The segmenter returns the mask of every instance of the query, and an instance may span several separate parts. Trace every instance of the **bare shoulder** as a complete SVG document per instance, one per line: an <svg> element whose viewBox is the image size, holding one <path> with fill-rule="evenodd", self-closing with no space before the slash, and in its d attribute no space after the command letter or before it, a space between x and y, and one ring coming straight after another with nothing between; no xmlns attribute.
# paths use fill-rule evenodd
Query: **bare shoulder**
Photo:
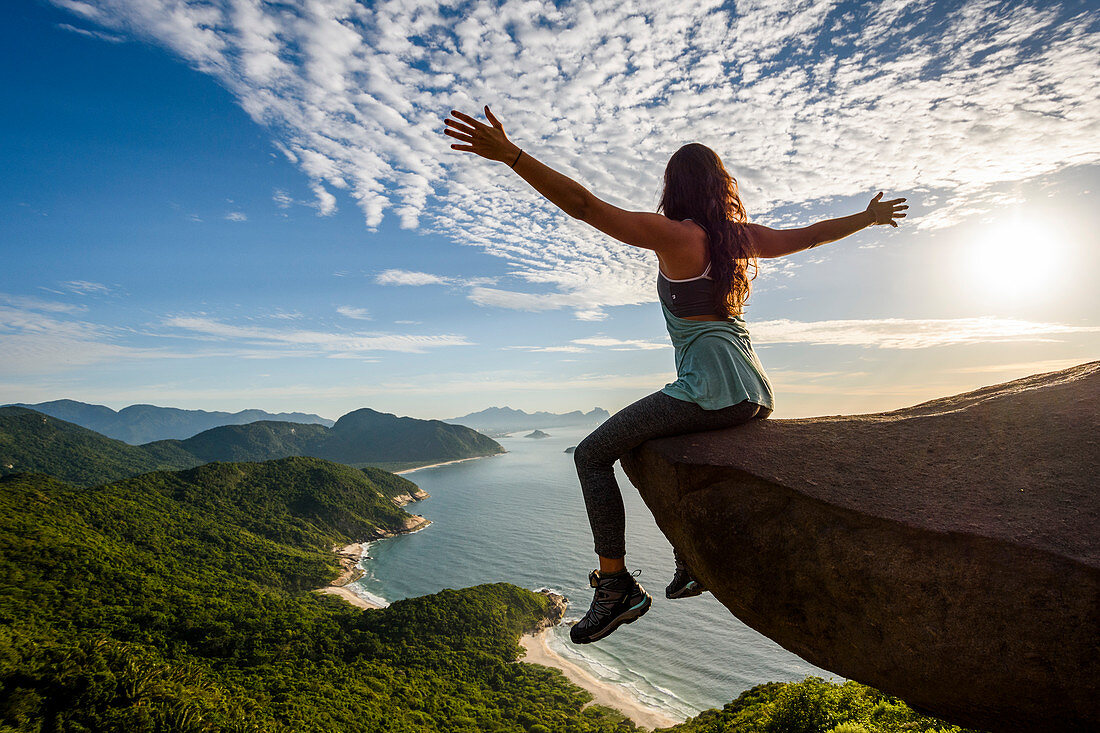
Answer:
<svg viewBox="0 0 1100 733"><path fill-rule="evenodd" d="M599 230L620 241L630 245L661 252L678 249L685 246L694 247L699 239L705 244L706 234L702 227L692 221L678 221L659 213L625 210L592 196L581 219Z"/></svg>

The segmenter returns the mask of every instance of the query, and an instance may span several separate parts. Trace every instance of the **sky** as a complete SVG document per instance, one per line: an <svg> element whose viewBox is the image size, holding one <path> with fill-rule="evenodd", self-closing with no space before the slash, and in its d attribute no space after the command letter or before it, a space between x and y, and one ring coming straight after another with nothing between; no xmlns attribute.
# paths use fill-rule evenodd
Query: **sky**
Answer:
<svg viewBox="0 0 1100 733"><path fill-rule="evenodd" d="M497 404L533 410L618 409L675 379L673 356L656 298L654 254L619 243L558 210L504 165L450 149L443 122L452 108L477 116L488 103L518 146L613 204L637 211L655 211L665 162L685 142L711 145L737 180L751 221L783 229L862 211L876 192L909 199L909 215L897 229L879 225L808 252L762 262L745 315L756 350L776 390L776 418L886 410L1100 358L1100 215L1100 11L1094 2L812 2L761 0L742 2L440 2L101 0L18 0L0 9L0 77L5 100L0 135L0 403L74 399L118 408L135 403L215 410L300 410L334 418L361 406L423 418L449 418Z"/></svg>

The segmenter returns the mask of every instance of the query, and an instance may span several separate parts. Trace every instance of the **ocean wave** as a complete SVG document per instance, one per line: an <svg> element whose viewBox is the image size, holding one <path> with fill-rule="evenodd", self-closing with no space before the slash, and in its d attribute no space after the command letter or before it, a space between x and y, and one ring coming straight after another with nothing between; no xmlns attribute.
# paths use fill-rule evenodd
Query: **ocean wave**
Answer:
<svg viewBox="0 0 1100 733"><path fill-rule="evenodd" d="M664 712L674 717L687 718L699 713L700 709L692 705L671 691L652 683L645 677L627 666L619 658L603 649L583 651L570 644L566 644L559 635L551 635L551 649L562 657L586 670L601 682L622 687L632 697L647 706ZM596 655L609 657L612 661L598 659Z"/></svg>
<svg viewBox="0 0 1100 733"><path fill-rule="evenodd" d="M356 582L346 586L351 592L371 603L387 608L390 604L388 600L365 589Z"/></svg>

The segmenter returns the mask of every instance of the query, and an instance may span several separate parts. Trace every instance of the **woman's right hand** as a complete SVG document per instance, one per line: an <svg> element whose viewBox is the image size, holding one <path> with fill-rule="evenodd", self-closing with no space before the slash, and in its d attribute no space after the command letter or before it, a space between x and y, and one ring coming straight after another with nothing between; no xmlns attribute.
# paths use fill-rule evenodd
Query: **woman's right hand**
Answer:
<svg viewBox="0 0 1100 733"><path fill-rule="evenodd" d="M867 210L872 216L872 224L889 224L896 228L899 224L893 219L899 219L907 216L903 212L910 207L903 205L907 198L900 198L888 201L881 201L884 192L879 191L869 204Z"/></svg>

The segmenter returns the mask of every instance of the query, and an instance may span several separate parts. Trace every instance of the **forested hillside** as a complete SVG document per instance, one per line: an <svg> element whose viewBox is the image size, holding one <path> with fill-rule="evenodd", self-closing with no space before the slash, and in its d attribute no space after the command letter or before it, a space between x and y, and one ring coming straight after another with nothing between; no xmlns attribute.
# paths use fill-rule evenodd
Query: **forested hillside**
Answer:
<svg viewBox="0 0 1100 733"><path fill-rule="evenodd" d="M402 601L380 611L360 611L333 597L309 593L339 573L332 546L369 535L376 528L399 528L404 513L379 493L364 472L314 459L293 458L261 464L215 464L181 472L158 472L94 488L75 488L43 475L7 476L0 485L0 730L190 731L460 731L632 730L620 715L598 708L580 709L589 696L546 668L515 664L518 636L549 614L545 597L507 584L483 586Z"/></svg>
<svg viewBox="0 0 1100 733"><path fill-rule="evenodd" d="M89 485L111 481L155 470L187 468L204 462L172 442L142 446L133 446L71 423L23 407L0 407L0 476L16 473L44 473L78 485Z"/></svg>

